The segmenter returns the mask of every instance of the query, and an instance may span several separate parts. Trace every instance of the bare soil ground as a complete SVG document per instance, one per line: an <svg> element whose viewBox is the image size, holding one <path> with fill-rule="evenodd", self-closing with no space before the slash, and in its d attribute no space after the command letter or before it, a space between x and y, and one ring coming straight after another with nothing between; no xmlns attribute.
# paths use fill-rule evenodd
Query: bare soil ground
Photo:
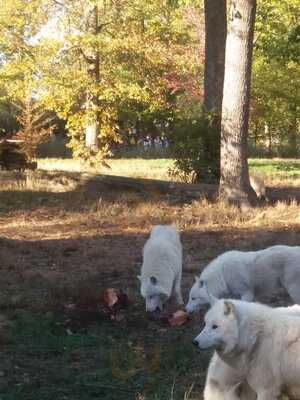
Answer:
<svg viewBox="0 0 300 400"><path fill-rule="evenodd" d="M228 249L259 249L276 244L300 244L300 209L296 201L280 202L252 209L242 214L235 209L218 203L192 199L185 194L163 194L102 187L93 188L89 185L78 185L74 175L65 173L45 179L32 174L26 180L11 183L3 175L0 190L0 340L1 344L0 395L1 399L73 399L136 399L151 400L195 398L201 397L210 352L196 352L190 341L200 329L201 319L199 315L182 327L173 328L162 322L150 320L144 311L144 305L139 295L137 275L142 261L142 248L153 224L175 222L180 230L184 249L183 293L186 300L194 276L213 258ZM98 313L84 313L75 317L68 314L65 306L73 303L94 304L99 295L108 287L120 288L129 295L129 309L123 310L119 321L112 321Z"/></svg>

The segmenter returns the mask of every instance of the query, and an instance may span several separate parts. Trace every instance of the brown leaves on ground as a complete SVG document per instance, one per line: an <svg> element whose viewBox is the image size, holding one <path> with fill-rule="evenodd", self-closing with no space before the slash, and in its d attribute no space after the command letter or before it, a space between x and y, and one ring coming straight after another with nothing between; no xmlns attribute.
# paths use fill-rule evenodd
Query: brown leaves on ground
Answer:
<svg viewBox="0 0 300 400"><path fill-rule="evenodd" d="M108 288L103 294L103 300L106 305L111 308L112 307L117 303L119 299L118 296L118 292L117 290L113 288Z"/></svg>
<svg viewBox="0 0 300 400"><path fill-rule="evenodd" d="M126 308L128 305L128 296L124 293L121 291L114 288L110 288L105 290L103 294L100 297L100 303L104 303L104 307L100 310L112 320L121 321L119 320L123 319L121 315L120 314L120 310Z"/></svg>
<svg viewBox="0 0 300 400"><path fill-rule="evenodd" d="M188 314L186 311L182 310L178 310L172 314L171 318L169 318L169 322L171 326L180 326L184 324L188 321Z"/></svg>
<svg viewBox="0 0 300 400"><path fill-rule="evenodd" d="M123 317L120 313L120 311L128 306L128 296L120 290L113 288L108 288L100 295L95 296L95 295L88 297L84 298L80 298L76 301L72 303L66 304L64 306L65 313L73 320L81 321L82 323L87 324L97 320L102 317L104 317L113 320L119 321L123 319Z"/></svg>
<svg viewBox="0 0 300 400"><path fill-rule="evenodd" d="M183 325L188 321L189 317L187 312L183 310L178 310L172 313L167 311L158 312L154 312L149 315L150 319L154 321L158 321L164 323L169 324L174 327L178 327Z"/></svg>

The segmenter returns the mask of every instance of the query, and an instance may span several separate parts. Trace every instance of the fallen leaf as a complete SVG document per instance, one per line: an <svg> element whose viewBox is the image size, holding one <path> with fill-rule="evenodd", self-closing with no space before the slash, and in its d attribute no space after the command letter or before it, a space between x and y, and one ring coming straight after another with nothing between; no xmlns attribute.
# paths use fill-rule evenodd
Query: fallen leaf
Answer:
<svg viewBox="0 0 300 400"><path fill-rule="evenodd" d="M188 319L188 314L187 312L182 310L178 310L172 314L171 318L169 318L169 322L171 326L180 326L186 323Z"/></svg>
<svg viewBox="0 0 300 400"><path fill-rule="evenodd" d="M106 305L111 308L112 307L119 301L118 294L117 290L113 288L110 288L106 290L103 295L103 299Z"/></svg>

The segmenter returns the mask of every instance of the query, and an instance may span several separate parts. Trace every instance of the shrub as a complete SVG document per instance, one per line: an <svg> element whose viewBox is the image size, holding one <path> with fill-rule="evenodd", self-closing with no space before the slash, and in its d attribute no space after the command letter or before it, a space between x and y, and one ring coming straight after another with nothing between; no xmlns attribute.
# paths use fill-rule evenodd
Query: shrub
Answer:
<svg viewBox="0 0 300 400"><path fill-rule="evenodd" d="M186 182L199 182L214 183L219 180L220 172L220 119L215 115L211 113L205 113L202 109L198 112L197 117L191 117L183 118L176 122L174 128L174 139L173 150L175 161L175 167L170 171L170 175L177 177Z"/></svg>

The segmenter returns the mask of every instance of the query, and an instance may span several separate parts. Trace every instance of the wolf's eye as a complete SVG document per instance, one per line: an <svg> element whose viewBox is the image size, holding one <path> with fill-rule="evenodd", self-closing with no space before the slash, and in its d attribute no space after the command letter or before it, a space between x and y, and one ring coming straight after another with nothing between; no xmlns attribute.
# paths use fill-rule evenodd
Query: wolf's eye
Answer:
<svg viewBox="0 0 300 400"><path fill-rule="evenodd" d="M202 288L204 283L201 279L199 282L199 287Z"/></svg>
<svg viewBox="0 0 300 400"><path fill-rule="evenodd" d="M197 299L194 297L192 297L191 300L194 301Z"/></svg>
<svg viewBox="0 0 300 400"><path fill-rule="evenodd" d="M213 331L214 330L218 328L219 327L215 324L213 325L212 326Z"/></svg>
<svg viewBox="0 0 300 400"><path fill-rule="evenodd" d="M152 300L153 298L153 296L149 296L149 299Z"/></svg>

